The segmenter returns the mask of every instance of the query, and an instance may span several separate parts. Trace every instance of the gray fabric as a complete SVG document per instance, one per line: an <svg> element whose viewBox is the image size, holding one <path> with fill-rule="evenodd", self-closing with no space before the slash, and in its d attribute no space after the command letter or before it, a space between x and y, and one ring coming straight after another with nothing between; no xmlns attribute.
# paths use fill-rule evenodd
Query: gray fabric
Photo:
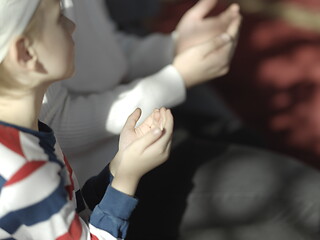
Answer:
<svg viewBox="0 0 320 240"><path fill-rule="evenodd" d="M106 0L107 7L113 20L116 22L119 29L128 33L139 35L145 35L149 33L144 24L144 21L149 18L155 16L159 12L160 8L160 0Z"/></svg>
<svg viewBox="0 0 320 240"><path fill-rule="evenodd" d="M110 14L114 20L118 23L123 24L129 23L133 21L142 20L147 17L154 16L155 12L156 14L159 9L160 5L160 0L106 0L106 3L109 10Z"/></svg>

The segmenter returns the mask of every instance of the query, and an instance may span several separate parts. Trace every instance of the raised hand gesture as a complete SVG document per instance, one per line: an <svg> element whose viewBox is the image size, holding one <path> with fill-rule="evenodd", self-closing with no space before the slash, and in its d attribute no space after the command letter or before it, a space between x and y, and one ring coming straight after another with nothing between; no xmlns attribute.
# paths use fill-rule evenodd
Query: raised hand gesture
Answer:
<svg viewBox="0 0 320 240"><path fill-rule="evenodd" d="M241 17L239 13L239 6L235 3L218 16L205 18L208 13L216 4L216 0L201 0L184 15L177 27L178 36L177 41L177 54L173 61L173 65L181 75L187 88L194 86L221 76L228 72L231 60L237 43L237 39L241 22Z"/></svg>
<svg viewBox="0 0 320 240"><path fill-rule="evenodd" d="M176 28L177 35L176 48L176 54L179 54L191 47L205 42L224 33L229 34L231 38L236 39L237 32L231 30L230 27L239 21L241 17L239 13L239 7L237 4L233 4L223 12L217 16L206 17L212 11L216 4L218 0L199 0L197 4L196 4L184 14L182 18L178 24Z"/></svg>
<svg viewBox="0 0 320 240"><path fill-rule="evenodd" d="M170 151L173 127L173 117L170 111L162 107L160 110L156 109L140 126L136 127L135 126L141 114L141 110L139 109L135 110L129 117L120 135L119 146L119 150L116 156L110 163L110 171L115 177L111 185L119 190L128 194L133 195L139 181L142 176L166 161L169 155Z"/></svg>

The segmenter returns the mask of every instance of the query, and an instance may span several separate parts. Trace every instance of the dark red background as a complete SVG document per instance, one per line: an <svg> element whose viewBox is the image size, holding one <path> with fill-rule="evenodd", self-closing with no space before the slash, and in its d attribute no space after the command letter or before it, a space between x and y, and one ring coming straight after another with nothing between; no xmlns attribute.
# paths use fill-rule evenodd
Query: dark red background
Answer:
<svg viewBox="0 0 320 240"><path fill-rule="evenodd" d="M270 146L274 150L294 156L303 161L320 169L320 32L297 26L279 17L271 17L261 12L253 13L246 12L246 9L242 9L243 21L239 42L229 74L212 82L212 87L216 88L223 98L234 112L247 124L262 133ZM197 1L191 0L183 0L176 3L166 4L153 25L153 30L157 31L168 32L172 31L177 22L186 10ZM311 11L318 11L320 16L320 0L286 0L278 1L264 0L269 3L289 3ZM227 5L220 0L217 11L224 9Z"/></svg>

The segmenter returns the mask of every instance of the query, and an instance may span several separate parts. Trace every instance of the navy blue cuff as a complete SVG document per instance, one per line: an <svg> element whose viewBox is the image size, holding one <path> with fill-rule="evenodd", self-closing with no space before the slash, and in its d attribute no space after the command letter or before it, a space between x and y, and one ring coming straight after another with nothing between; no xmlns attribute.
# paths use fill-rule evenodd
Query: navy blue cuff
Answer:
<svg viewBox="0 0 320 240"><path fill-rule="evenodd" d="M124 239L126 235L128 229L129 223L128 219L129 219L132 213L138 202L138 200L115 189L109 185L104 196L101 201L94 209L91 215L90 219L90 223L94 226L107 232L114 236L116 238L120 238Z"/></svg>
<svg viewBox="0 0 320 240"><path fill-rule="evenodd" d="M110 185L109 185L105 194L103 198L99 204L99 208L103 211L123 220L128 220L131 215L132 212L135 208L138 203L138 199L135 198L121 192L115 189Z"/></svg>
<svg viewBox="0 0 320 240"><path fill-rule="evenodd" d="M109 163L99 174L87 180L81 190L83 198L89 208L89 209L93 210L97 204L99 204L104 195L109 184L112 182L113 178L109 168Z"/></svg>

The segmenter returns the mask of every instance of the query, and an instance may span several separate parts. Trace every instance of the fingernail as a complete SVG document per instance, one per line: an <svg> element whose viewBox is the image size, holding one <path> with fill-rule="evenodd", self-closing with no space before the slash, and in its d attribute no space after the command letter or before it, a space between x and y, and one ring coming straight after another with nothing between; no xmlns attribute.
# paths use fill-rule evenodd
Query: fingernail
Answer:
<svg viewBox="0 0 320 240"><path fill-rule="evenodd" d="M229 34L225 33L224 33L220 35L220 37L223 41L227 42L231 40L231 38Z"/></svg>
<svg viewBox="0 0 320 240"><path fill-rule="evenodd" d="M155 135L159 135L161 133L161 129L157 128L156 127L153 131L154 136Z"/></svg>
<svg viewBox="0 0 320 240"><path fill-rule="evenodd" d="M163 123L161 121L160 128L161 132L163 129Z"/></svg>

